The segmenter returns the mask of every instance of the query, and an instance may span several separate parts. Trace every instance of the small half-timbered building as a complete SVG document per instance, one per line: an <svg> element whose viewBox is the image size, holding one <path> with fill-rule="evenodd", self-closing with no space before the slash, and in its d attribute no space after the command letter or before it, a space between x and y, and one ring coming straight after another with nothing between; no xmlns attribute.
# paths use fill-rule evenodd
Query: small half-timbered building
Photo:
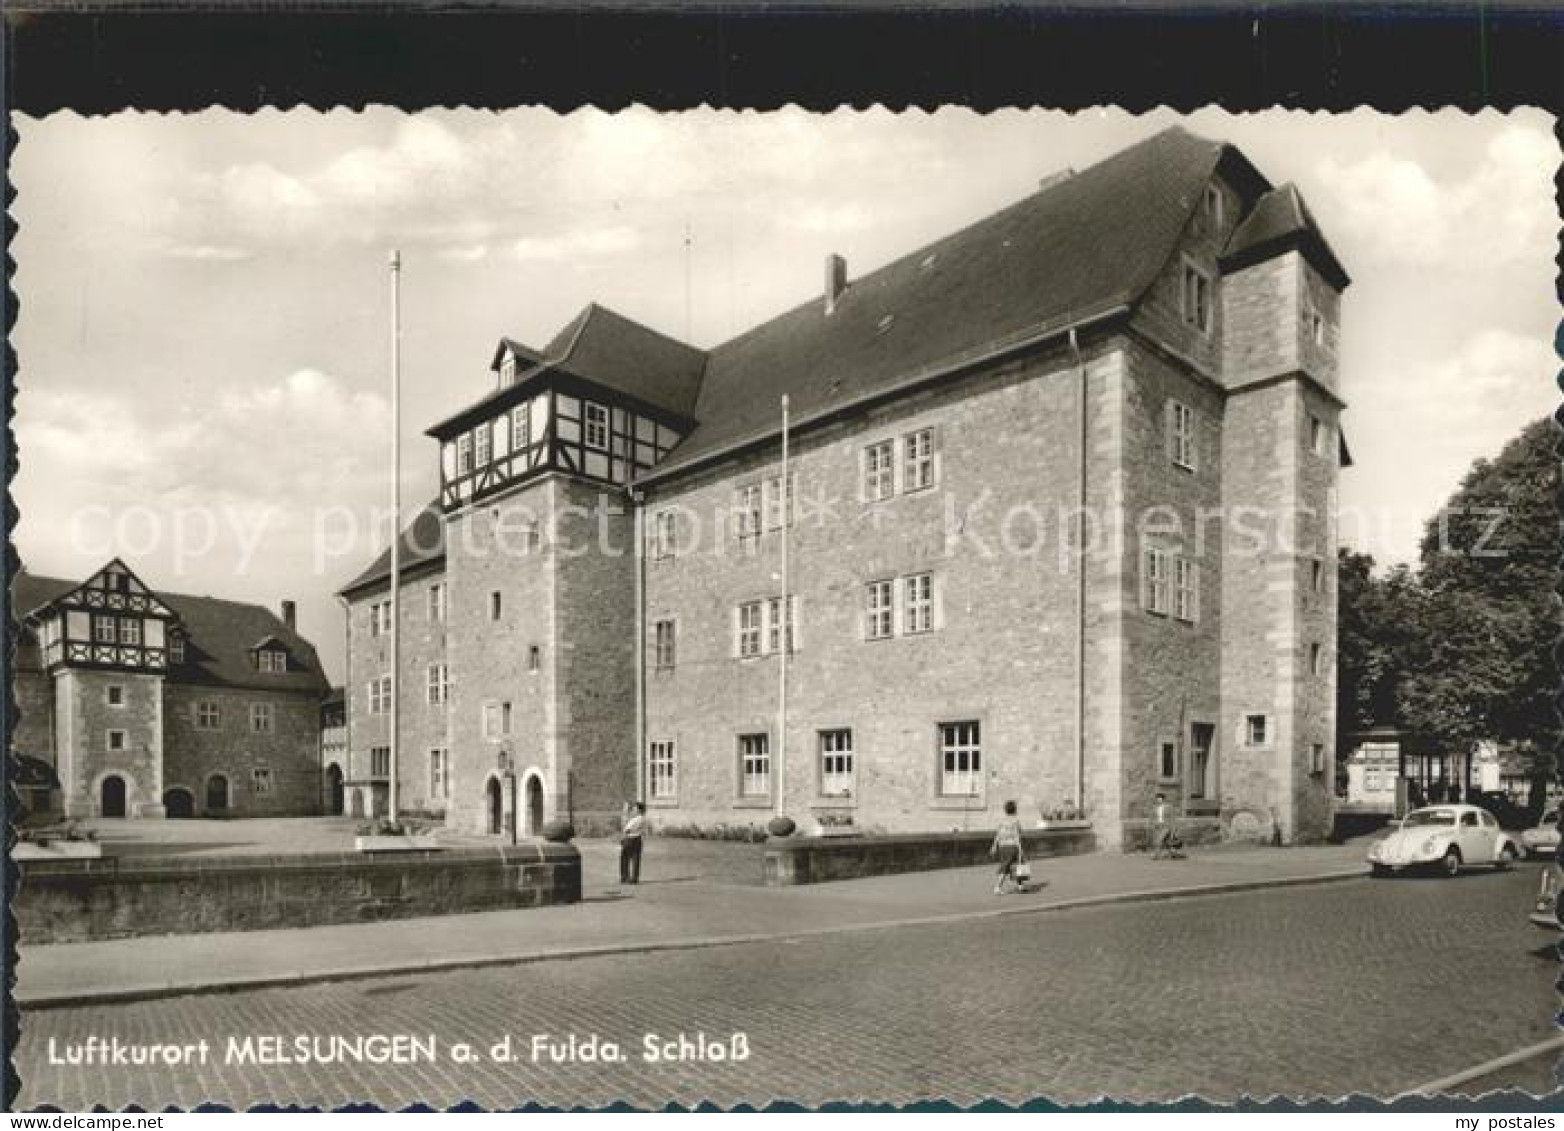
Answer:
<svg viewBox="0 0 1564 1131"><path fill-rule="evenodd" d="M259 605L155 592L117 558L82 582L21 573L12 578L12 609L20 629L12 686L18 708L12 739L13 752L52 764L59 781L64 816L115 817L301 815L320 811L319 705L328 687L313 646L296 633L293 602L284 602L280 615Z"/></svg>

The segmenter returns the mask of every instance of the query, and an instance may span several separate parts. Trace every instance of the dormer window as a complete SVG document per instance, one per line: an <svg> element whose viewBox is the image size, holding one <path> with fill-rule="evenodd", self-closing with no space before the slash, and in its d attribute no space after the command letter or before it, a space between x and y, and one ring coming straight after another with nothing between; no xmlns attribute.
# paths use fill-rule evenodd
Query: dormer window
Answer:
<svg viewBox="0 0 1564 1131"><path fill-rule="evenodd" d="M517 364L514 354L507 353L501 363L499 374L500 387L504 388L514 384L517 372Z"/></svg>
<svg viewBox="0 0 1564 1131"><path fill-rule="evenodd" d="M286 653L279 649L260 649L257 654L258 669L263 673L272 674L281 674L287 671L287 660Z"/></svg>
<svg viewBox="0 0 1564 1131"><path fill-rule="evenodd" d="M1210 277L1191 262L1186 261L1183 266L1181 305L1183 318L1186 323L1204 333L1209 333L1212 328L1212 286Z"/></svg>

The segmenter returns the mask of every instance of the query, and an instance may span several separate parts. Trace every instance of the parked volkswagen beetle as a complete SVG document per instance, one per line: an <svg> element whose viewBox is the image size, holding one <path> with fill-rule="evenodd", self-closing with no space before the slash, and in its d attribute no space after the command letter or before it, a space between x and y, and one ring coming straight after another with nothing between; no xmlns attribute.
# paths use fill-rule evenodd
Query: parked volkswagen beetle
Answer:
<svg viewBox="0 0 1564 1131"><path fill-rule="evenodd" d="M1502 829L1492 814L1474 805L1453 804L1424 807L1408 813L1393 833L1370 846L1367 858L1374 875L1381 876L1410 868L1436 868L1453 877L1465 866L1484 865L1506 868L1522 856L1523 850L1517 838Z"/></svg>

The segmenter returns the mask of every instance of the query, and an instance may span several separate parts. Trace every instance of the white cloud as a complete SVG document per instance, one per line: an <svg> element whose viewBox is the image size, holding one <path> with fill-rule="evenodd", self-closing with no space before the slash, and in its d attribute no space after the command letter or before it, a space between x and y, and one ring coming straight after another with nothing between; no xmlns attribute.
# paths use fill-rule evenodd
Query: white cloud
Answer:
<svg viewBox="0 0 1564 1131"><path fill-rule="evenodd" d="M201 244L202 245L172 245L163 249L163 254L169 258L189 260L201 262L238 262L248 260L254 257L254 252L246 248L238 247Z"/></svg>
<svg viewBox="0 0 1564 1131"><path fill-rule="evenodd" d="M1359 247L1383 262L1424 266L1456 260L1462 270L1534 260L1538 247L1553 245L1558 224L1553 204L1552 180L1560 154L1546 130L1512 124L1490 141L1479 162L1458 179L1442 181L1414 160L1379 151L1347 165L1327 156L1317 171L1338 217Z"/></svg>
<svg viewBox="0 0 1564 1131"><path fill-rule="evenodd" d="M441 249L435 253L437 258L450 262L467 263L477 262L487 258L489 249L486 244L474 244L449 247Z"/></svg>
<svg viewBox="0 0 1564 1131"><path fill-rule="evenodd" d="M566 262L589 258L602 258L631 252L640 244L640 237L635 230L627 226L615 226L606 228L568 233L550 237L524 237L515 241L511 249L514 259L526 262Z"/></svg>

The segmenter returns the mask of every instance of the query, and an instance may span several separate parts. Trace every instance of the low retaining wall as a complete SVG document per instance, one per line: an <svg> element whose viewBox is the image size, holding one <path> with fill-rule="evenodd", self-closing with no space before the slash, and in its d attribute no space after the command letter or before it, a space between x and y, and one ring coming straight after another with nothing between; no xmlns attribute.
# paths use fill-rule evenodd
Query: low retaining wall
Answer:
<svg viewBox="0 0 1564 1131"><path fill-rule="evenodd" d="M765 858L765 881L768 886L788 886L891 874L973 866L990 862L989 850L994 838L993 831L887 835L775 838L767 842ZM1097 844L1090 826L1027 831L1023 835L1028 858L1075 855L1093 852Z"/></svg>
<svg viewBox="0 0 1564 1131"><path fill-rule="evenodd" d="M23 943L54 943L136 936L299 927L574 903L581 899L581 857L573 846L538 842L519 846L401 853L228 856L160 856L19 862L20 883L13 906Z"/></svg>

